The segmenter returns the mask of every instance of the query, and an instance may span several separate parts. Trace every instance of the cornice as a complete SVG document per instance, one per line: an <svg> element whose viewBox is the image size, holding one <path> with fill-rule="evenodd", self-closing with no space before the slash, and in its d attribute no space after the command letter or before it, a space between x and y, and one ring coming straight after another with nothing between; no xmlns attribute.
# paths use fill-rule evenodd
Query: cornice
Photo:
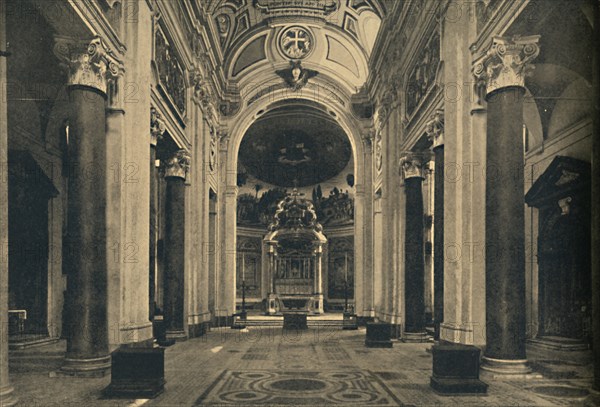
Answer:
<svg viewBox="0 0 600 407"><path fill-rule="evenodd" d="M68 2L81 18L84 24L86 25L93 35L97 35L103 38L109 48L110 48L121 54L125 54L127 48L125 44L107 19L97 3L90 0L68 0Z"/></svg>
<svg viewBox="0 0 600 407"><path fill-rule="evenodd" d="M496 9L493 14L489 15L486 24L480 29L475 42L470 46L472 54L480 54L489 48L494 37L503 35L519 16L532 0L499 0L500 4Z"/></svg>
<svg viewBox="0 0 600 407"><path fill-rule="evenodd" d="M430 102L425 104L426 108L417 111L417 115L404 131L405 137L400 144L400 151L407 151L412 150L419 140L426 134L427 124L431 117L436 111L444 108L444 102L443 91L438 87L438 91Z"/></svg>
<svg viewBox="0 0 600 407"><path fill-rule="evenodd" d="M191 145L191 142L184 129L185 125L181 123L179 117L175 115L170 107L170 102L166 100L162 94L154 85L151 92L152 104L160 114L164 121L164 124L169 134L176 144L181 148L189 149Z"/></svg>
<svg viewBox="0 0 600 407"><path fill-rule="evenodd" d="M414 10L415 4L423 4L418 2L406 2L406 7L397 7L396 12L402 11L396 24L400 28L394 29L385 36L384 43L379 53L373 52L372 57L375 65L371 64L371 68L367 82L370 96L375 100L379 98L392 77L399 77L405 80L420 49L427 44L430 38L427 34L440 27L441 23L439 17L445 10L450 0L426 2L426 6L416 11ZM407 30L410 30L402 44L398 43ZM406 25L410 18L414 19L410 26ZM432 12L432 7L435 7L436 13ZM419 15L414 15L417 11Z"/></svg>

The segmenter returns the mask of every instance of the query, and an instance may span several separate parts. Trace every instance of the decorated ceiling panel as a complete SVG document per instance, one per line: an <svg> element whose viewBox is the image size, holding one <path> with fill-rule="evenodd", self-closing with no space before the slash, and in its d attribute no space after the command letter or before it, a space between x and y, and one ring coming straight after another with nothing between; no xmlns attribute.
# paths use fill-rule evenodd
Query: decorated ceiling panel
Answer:
<svg viewBox="0 0 600 407"><path fill-rule="evenodd" d="M338 45L343 42L342 38L338 38L335 51L326 49L318 53L324 57L329 54L333 55L342 52L353 54L365 54L358 61L346 58L330 59L337 62L347 59L350 63L350 70L355 76L363 78L357 65L363 63L366 67L366 62L373 46L384 12L384 8L379 0L213 0L208 3L226 65L230 67L229 74L235 76L249 66L248 61L255 63L263 60L262 51L257 49L255 39L259 32L276 31L271 39L272 43L265 46L274 49L276 59L295 60L308 59L315 51L317 47L327 48L333 42L325 40L324 32L330 37L345 37L347 41L355 42L352 46L344 45L347 51L342 51ZM258 55L254 57L249 57L249 52ZM252 51L245 51L249 47L253 47ZM268 51L265 59L270 59Z"/></svg>

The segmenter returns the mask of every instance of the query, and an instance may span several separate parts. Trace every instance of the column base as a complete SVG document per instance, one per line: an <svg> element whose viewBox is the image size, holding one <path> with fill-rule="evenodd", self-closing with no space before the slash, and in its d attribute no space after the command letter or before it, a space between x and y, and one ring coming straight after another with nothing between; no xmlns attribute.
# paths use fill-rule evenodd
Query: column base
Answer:
<svg viewBox="0 0 600 407"><path fill-rule="evenodd" d="M165 335L167 341L171 341L172 340L177 342L184 341L188 339L187 333L183 330L167 330Z"/></svg>
<svg viewBox="0 0 600 407"><path fill-rule="evenodd" d="M532 374L532 370L527 364L527 359L513 360L496 359L483 356L482 361L481 370L492 376L494 379L518 379L537 378L541 378L541 375Z"/></svg>
<svg viewBox="0 0 600 407"><path fill-rule="evenodd" d="M402 335L401 341L407 343L424 343L429 342L429 338L427 334L427 332L423 332L413 333L404 332L403 337Z"/></svg>
<svg viewBox="0 0 600 407"><path fill-rule="evenodd" d="M14 388L10 386L8 386L1 389L0 390L0 406L4 407L8 407L13 406L17 404L18 400L14 394Z"/></svg>
<svg viewBox="0 0 600 407"><path fill-rule="evenodd" d="M49 373L51 377L60 376L64 377L67 376L74 377L93 378L104 377L110 373L111 365L111 355L101 357L85 359L65 358L65 364L56 372Z"/></svg>

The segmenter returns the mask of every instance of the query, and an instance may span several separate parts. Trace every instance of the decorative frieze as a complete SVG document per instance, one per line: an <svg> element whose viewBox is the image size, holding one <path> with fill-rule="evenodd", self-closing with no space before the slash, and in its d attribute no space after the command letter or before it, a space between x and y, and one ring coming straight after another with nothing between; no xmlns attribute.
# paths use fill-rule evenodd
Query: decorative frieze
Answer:
<svg viewBox="0 0 600 407"><path fill-rule="evenodd" d="M432 148L434 149L440 147L444 145L444 112L442 109L438 109L432 116L430 120L426 123L426 132L429 139L433 143Z"/></svg>
<svg viewBox="0 0 600 407"><path fill-rule="evenodd" d="M151 136L150 143L152 146L156 146L158 141L162 139L163 135L166 130L166 127L161 115L153 106L151 109L151 115L150 130Z"/></svg>
<svg viewBox="0 0 600 407"><path fill-rule="evenodd" d="M399 168L400 176L404 179L415 178L419 177L424 179L426 175L425 171L427 170L429 158L426 154L412 152L408 152L403 154L399 161Z"/></svg>
<svg viewBox="0 0 600 407"><path fill-rule="evenodd" d="M436 30L432 35L426 46L422 49L414 63L414 66L409 76L406 91L406 109L407 115L412 116L415 111L435 83L437 73L440 63L440 37Z"/></svg>
<svg viewBox="0 0 600 407"><path fill-rule="evenodd" d="M190 168L191 162L191 157L189 153L185 150L182 149L177 151L169 158L165 162L165 178L172 177L177 177L185 180Z"/></svg>
<svg viewBox="0 0 600 407"><path fill-rule="evenodd" d="M155 61L158 69L161 86L171 99L177 109L179 114L183 115L186 111L186 87L184 70L181 63L174 50L165 37L164 33L160 29L155 32Z"/></svg>
<svg viewBox="0 0 600 407"><path fill-rule="evenodd" d="M90 40L86 41L76 40L66 37L56 36L55 40L54 53L60 60L62 64L68 71L68 83L72 86L84 86L93 88L107 94L108 81L115 79L122 73L123 69L122 63L116 58L112 50L109 49L101 37L97 36Z"/></svg>
<svg viewBox="0 0 600 407"><path fill-rule="evenodd" d="M335 0L317 1L280 1L258 0L254 0L253 4L255 8L264 14L270 17L295 17L299 16L316 17L325 17L334 12L338 9L338 4Z"/></svg>
<svg viewBox="0 0 600 407"><path fill-rule="evenodd" d="M494 37L491 46L488 51L474 62L473 71L479 85L485 88L487 94L499 89L507 87L525 87L525 78L533 71L534 65L530 63L538 56L540 51L539 44L540 35L521 37L516 36L511 38L505 37Z"/></svg>

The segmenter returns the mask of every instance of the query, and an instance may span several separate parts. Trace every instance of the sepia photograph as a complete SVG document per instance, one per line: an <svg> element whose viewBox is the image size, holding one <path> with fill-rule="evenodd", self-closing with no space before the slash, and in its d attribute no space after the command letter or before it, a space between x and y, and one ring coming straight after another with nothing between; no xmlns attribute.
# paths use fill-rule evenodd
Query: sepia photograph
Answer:
<svg viewBox="0 0 600 407"><path fill-rule="evenodd" d="M539 407L600 405L600 0L0 0L0 407L387 406Z"/></svg>

